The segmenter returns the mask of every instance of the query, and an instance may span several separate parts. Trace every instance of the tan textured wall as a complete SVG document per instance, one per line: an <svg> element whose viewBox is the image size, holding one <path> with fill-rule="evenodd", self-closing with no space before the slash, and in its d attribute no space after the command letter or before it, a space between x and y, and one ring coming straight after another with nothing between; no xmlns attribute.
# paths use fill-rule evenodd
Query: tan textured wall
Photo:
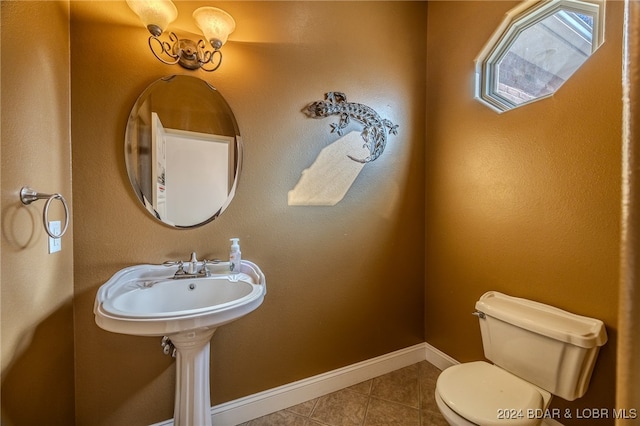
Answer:
<svg viewBox="0 0 640 426"><path fill-rule="evenodd" d="M517 2L434 2L429 4L428 29L427 122L426 286L425 329L427 341L460 361L479 359L483 356L477 319L470 314L478 297L487 290L494 290L551 304L577 313L602 319L606 323L610 340L601 352L588 394L582 399L570 404L556 397L552 406L570 409L574 419L559 419L566 424L577 423L575 408L614 408L619 248L621 128L621 67L622 1L607 2L606 42L587 63L551 98L499 115L473 99L473 60L508 10ZM613 418L600 421L590 419L589 424L613 424Z"/></svg>
<svg viewBox="0 0 640 426"><path fill-rule="evenodd" d="M383 262L408 252L403 264L421 266L422 201L423 130L425 4L224 3L241 25L227 47L224 68L214 75L199 74L219 88L236 112L247 146L247 161L237 200L221 218L197 231L174 231L150 220L130 192L122 155L124 127L130 107L147 84L173 70L155 62L146 50L145 30L118 24L116 17L130 16L125 4L92 2L71 8L90 12L72 21L74 173L75 219L82 232L76 232L76 315L78 424L143 424L171 417L173 364L159 353L157 340L104 333L93 324L91 306L97 287L119 268L134 263L185 257L193 248L204 255L226 256L227 237L240 235L245 256L263 266L270 282L268 300L255 314L217 331L213 346L214 404L422 341L421 272L400 267L392 272ZM566 407L613 407L614 390L619 184L621 2L608 2L607 41L594 57L554 98L498 116L472 99L472 60L512 2L438 2L430 4L427 181L427 274L425 324L428 341L461 361L482 358L476 321L469 314L477 297L490 288L521 295L606 321L611 339L602 352L588 396ZM19 187L27 183L45 191L60 191L71 201L68 149L68 65L64 55L67 33L65 9L54 2L28 3L29 13L18 15L28 4L2 1L2 305L2 423L42 422L38 414L73 424L73 378L71 323L71 245L65 236L62 253L47 256L44 233L39 226L41 206L25 208L16 203ZM333 208L290 208L285 196L322 146L334 140L327 132L329 120L314 122L299 115L300 108L329 90L344 90L352 100L372 105L400 124L400 136L392 141L381 159L368 166L345 201ZM9 68L6 63L28 55L46 66ZM48 410L27 410L25 395L34 395ZM136 50L107 55L106 51L131 44L136 39ZM48 39L19 29L47 27ZM389 32L378 32L389 17ZM380 46L381 56L369 46ZM105 19L109 26L92 23Z"/></svg>
<svg viewBox="0 0 640 426"><path fill-rule="evenodd" d="M212 343L212 403L217 404L423 342L424 242L425 75L426 65L426 2L220 2L215 4L234 15L238 28L224 48L224 63L217 73L192 72L217 87L233 108L245 142L246 158L236 199L220 218L197 230L174 230L156 222L139 206L127 180L123 154L123 141L127 116L140 91L163 75L189 72L161 64L148 52L146 31L137 24L103 25L104 16L130 16L125 2L71 2L73 174L76 216L75 259L76 404L78 425L146 424L171 418L174 380L174 362L160 352L159 339L119 335L100 330L94 323L92 308L96 291L116 270L131 264L187 258L193 249L202 257L227 257L229 237L240 236L243 256L261 265L267 277L269 291L263 305L249 316L218 329ZM334 207L288 207L287 194L324 146L337 139L328 125L335 120L308 120L300 109L332 90L345 91L350 101L365 103L399 125L399 136L392 136L382 157L366 166L345 199ZM200 2L176 2L181 17L188 17Z"/></svg>
<svg viewBox="0 0 640 426"><path fill-rule="evenodd" d="M1 142L2 158L1 181L2 269L0 299L1 324L2 398L2 425L74 424L73 345L73 320L71 304L73 293L73 234L71 225L62 240L62 251L51 255L47 253L48 239L42 224L43 200L24 207L19 200L20 187L29 185L42 192L60 192L72 205L71 174L69 56L69 2L15 2L1 1L1 59L2 63L1 84ZM56 201L50 209L52 220L63 220L63 213Z"/></svg>

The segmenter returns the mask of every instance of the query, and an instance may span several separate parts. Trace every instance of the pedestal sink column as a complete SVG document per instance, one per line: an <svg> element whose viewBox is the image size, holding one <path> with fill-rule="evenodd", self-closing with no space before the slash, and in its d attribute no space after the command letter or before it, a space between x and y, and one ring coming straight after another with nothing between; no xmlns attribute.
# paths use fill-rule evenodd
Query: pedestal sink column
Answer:
<svg viewBox="0 0 640 426"><path fill-rule="evenodd" d="M177 350L176 359L177 364L174 415L174 426L211 426L210 387L209 371L210 349L210 342L216 328L210 329L201 329L169 336Z"/></svg>

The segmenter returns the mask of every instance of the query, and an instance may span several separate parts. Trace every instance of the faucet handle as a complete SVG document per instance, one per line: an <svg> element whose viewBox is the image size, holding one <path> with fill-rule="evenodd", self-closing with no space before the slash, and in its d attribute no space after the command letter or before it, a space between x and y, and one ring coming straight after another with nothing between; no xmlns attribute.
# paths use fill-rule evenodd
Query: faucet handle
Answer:
<svg viewBox="0 0 640 426"><path fill-rule="evenodd" d="M175 276L184 275L186 274L186 271L184 269L184 262L182 261L177 261L178 269L175 274Z"/></svg>
<svg viewBox="0 0 640 426"><path fill-rule="evenodd" d="M200 271L200 274L206 277L210 277L211 275L211 273L207 267L207 266L210 262L209 260L205 259L203 259L202 263L202 267Z"/></svg>
<svg viewBox="0 0 640 426"><path fill-rule="evenodd" d="M178 268L173 277L177 276L184 275L187 273L184 269L184 262L180 260L181 261L164 261L162 265L166 267L177 266L178 266Z"/></svg>

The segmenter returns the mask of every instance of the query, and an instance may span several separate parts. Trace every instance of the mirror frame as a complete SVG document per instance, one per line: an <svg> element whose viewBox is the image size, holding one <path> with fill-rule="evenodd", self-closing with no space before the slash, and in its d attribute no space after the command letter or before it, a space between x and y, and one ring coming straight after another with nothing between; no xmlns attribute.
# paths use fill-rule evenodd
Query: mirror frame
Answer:
<svg viewBox="0 0 640 426"><path fill-rule="evenodd" d="M604 42L605 0L527 0L506 13L506 16L479 54L475 61L475 98L495 111L501 113L552 96L558 89L549 93L518 104L514 103L498 93L498 79L497 72L498 64L518 38L522 32L556 13L560 10L567 10L592 15L594 18L591 56Z"/></svg>
<svg viewBox="0 0 640 426"><path fill-rule="evenodd" d="M126 169L133 191L145 210L159 222L176 229L190 229L204 225L212 221L225 211L234 197L236 192L243 161L243 145L236 119L228 103L214 86L202 79L187 75L169 75L152 82L138 97L132 108L127 121L124 142L124 150ZM147 187L156 185L159 178L153 176L152 170L156 169L155 161L150 161L154 145L151 128L153 124L152 114L156 114L148 104L153 93L157 96L162 90L166 92L179 93L176 104L162 105L172 109L177 109L180 113L177 118L179 125L170 125L170 130L185 133L199 132L208 136L211 141L232 140L234 145L230 149L230 161L233 160L233 169L229 169L229 177L234 179L229 184L227 198L218 209L214 211L205 219L196 223L177 224L162 218L153 205L154 196ZM205 111L202 107L202 103L196 104L195 100L183 95L182 87L177 84L200 86L208 91L198 89L197 93L199 100L206 96L207 105L212 104L214 108ZM192 120L188 117L197 111L201 114L212 114L216 119L200 120L200 126L196 129L190 127ZM203 195L199 194L194 200L200 199ZM140 163L145 156L147 163ZM201 130L204 125L208 131ZM169 84L174 85L168 89Z"/></svg>

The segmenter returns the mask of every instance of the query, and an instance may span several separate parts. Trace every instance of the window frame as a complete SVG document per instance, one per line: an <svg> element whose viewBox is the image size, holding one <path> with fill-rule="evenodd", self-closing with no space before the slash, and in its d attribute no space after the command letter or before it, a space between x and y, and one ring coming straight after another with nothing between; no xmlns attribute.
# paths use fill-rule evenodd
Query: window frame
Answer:
<svg viewBox="0 0 640 426"><path fill-rule="evenodd" d="M475 60L475 98L499 113L523 106L542 99L552 96L556 91L516 104L500 94L498 90L498 66L503 57L508 53L518 37L527 29L537 24L561 10L589 15L593 16L592 50L591 55L604 43L605 0L528 0L507 12L505 17L497 29L483 48Z"/></svg>

